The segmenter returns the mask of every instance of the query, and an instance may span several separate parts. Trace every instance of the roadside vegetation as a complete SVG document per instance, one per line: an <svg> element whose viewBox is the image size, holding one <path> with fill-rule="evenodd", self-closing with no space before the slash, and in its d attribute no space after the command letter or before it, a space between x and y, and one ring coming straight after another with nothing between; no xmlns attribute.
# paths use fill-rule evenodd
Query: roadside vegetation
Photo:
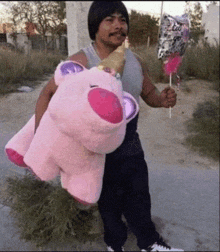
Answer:
<svg viewBox="0 0 220 252"><path fill-rule="evenodd" d="M187 128L189 134L186 139L186 144L194 151L198 152L202 155L211 158L216 161L219 161L219 98L212 99L202 103L198 103L194 110L193 118L186 122ZM195 77L197 79L210 80L210 87L219 92L220 91L219 86L219 45L211 46L204 41L201 47L193 47L189 48L186 52L186 57L183 58L183 70L186 75Z"/></svg>
<svg viewBox="0 0 220 252"><path fill-rule="evenodd" d="M220 46L216 41L216 45L211 45L205 41L203 41L201 45L202 46L193 46L187 49L184 58L183 56L182 69L180 70L184 71L185 75L195 77L196 79L200 79L212 81L215 83L215 89L219 91L219 52Z"/></svg>
<svg viewBox="0 0 220 252"><path fill-rule="evenodd" d="M195 107L192 119L186 122L186 127L189 133L185 142L192 150L198 152L202 155L217 161L219 160L219 99L214 99L200 103ZM181 80L186 81L192 78L210 81L210 88L219 92L219 45L210 45L204 41L203 41L201 45L188 47L183 57L182 65L180 66L179 73ZM161 82L168 83L168 77L163 74L162 62L157 59L156 47L146 48L148 47L144 45L142 46L132 48L132 50L141 56L148 66L149 74L154 83ZM190 89L186 86L184 90L190 93Z"/></svg>
<svg viewBox="0 0 220 252"><path fill-rule="evenodd" d="M65 59L66 56L57 53L33 52L27 55L17 52L7 50L0 50L0 94L5 94L15 92L19 86L26 85L32 87L38 84L35 80L38 80L46 74L52 74L60 61ZM192 120L190 120L188 128L189 133L195 132L193 136L189 135L186 142L193 150L197 150L204 155L217 159L219 155L219 114L216 112L219 108L219 102L211 100L198 105L195 109ZM183 57L182 65L180 66L179 73L182 80L186 81L192 77L198 79L206 80L210 81L210 87L219 92L219 45L211 46L207 43L203 41L202 46L194 46L188 47ZM154 83L161 82L168 83L168 78L163 71L163 65L161 61L157 59L156 46L141 45L139 46L131 47L131 50L137 53L147 64L150 77ZM199 112L202 116L197 116ZM215 111L213 113L209 111ZM212 113L208 115L207 113Z"/></svg>
<svg viewBox="0 0 220 252"><path fill-rule="evenodd" d="M8 205L10 208L10 214L13 219L15 227L19 227L19 237L27 242L31 242L38 247L44 246L51 242L62 243L74 242L74 239L81 242L92 241L99 237L101 233L93 233L92 230L95 222L97 225L95 213L97 210L97 206L93 206L88 209L75 201L75 199L64 189L54 181L48 182L37 180L29 173L25 176L9 176L1 189L0 197L4 204Z"/></svg>
<svg viewBox="0 0 220 252"><path fill-rule="evenodd" d="M90 240L97 237L97 234L91 235L90 233L91 229L94 224L94 214L96 208L81 210L72 197L63 189L59 186L48 183L35 180L29 176L25 176L21 178L9 178L5 184L7 190L1 190L1 196L11 208L11 214L14 216L15 224L19 226L21 240L22 239L33 242L38 246L43 246L50 242L55 241L61 242L70 240L74 237L78 240ZM47 54L40 52L34 52L29 55L25 55L20 53L1 51L0 58L0 89L1 93L12 92L16 90L17 86L22 84L23 82L37 80L46 73L52 73L57 65L65 56L57 54ZM186 122L186 127L188 131L185 142L192 150L198 152L202 155L211 158L216 161L219 160L219 102L217 98L212 100L197 104L194 111L192 118ZM180 71L186 80L191 77L210 81L210 87L219 92L219 47L204 44L203 48L195 47L188 48L184 56L182 65ZM133 47L132 50L139 54L147 64L151 78L155 82L164 82L168 81L164 75L161 62L157 59L156 52L156 47L152 47L148 48L144 46Z"/></svg>
<svg viewBox="0 0 220 252"><path fill-rule="evenodd" d="M211 101L207 101L203 103L198 103L195 109L193 114L193 118L186 122L186 126L189 133L185 140L185 142L192 150L197 152L204 156L209 157L216 161L219 161L219 99L214 99Z"/></svg>
<svg viewBox="0 0 220 252"><path fill-rule="evenodd" d="M10 214L13 218L14 224L19 227L20 238L33 243L40 247L52 242L65 243L69 241L74 242L74 239L84 241L95 239L102 234L91 234L92 227L97 225L95 213L97 212L97 206L87 209L83 209L61 186L51 182L45 182L33 179L32 175L26 175L19 177L8 177L1 187L0 194L0 200L11 208ZM52 74L59 63L67 57L58 53L49 53L38 51L33 51L27 55L18 51L6 50L0 49L0 96L16 92L18 87L25 85L31 87L38 85L40 80L47 74ZM219 160L219 102L216 98L212 100L197 104L191 119L185 123L188 131L185 141L186 145L193 150L201 154L214 160ZM157 50L156 46L158 27L159 23L155 18L132 11L130 18L130 23L129 40L133 46L131 47L132 51L136 52L147 64L150 77L154 83L169 83L169 78L163 73L163 62L157 59ZM210 87L219 92L219 45L211 46L204 41L201 46L193 45L187 49L183 57L183 61L178 73L183 81L187 81L191 78L206 80L210 81ZM54 8L46 8L52 15L58 29L52 28L59 32L66 29L63 20L65 16L65 2L45 2L41 1L31 2L23 2L15 4L15 8L11 8L14 19L18 23L28 21L28 17L34 18L34 23L48 22L44 19L47 15L39 16L32 8L35 4L40 10L44 4ZM194 8L194 12L190 16L195 19L190 20L195 31L200 23L195 21L201 21L200 8ZM46 30L42 31L39 25L36 26L38 33L44 37ZM184 90L190 94L190 88ZM172 82L175 83L175 75ZM28 12L23 15L24 10ZM51 28L47 24L46 27Z"/></svg>
<svg viewBox="0 0 220 252"><path fill-rule="evenodd" d="M0 52L0 94L2 95L16 91L19 86L26 85L30 87L38 84L33 81L41 79L45 74L49 74L53 73L56 67L60 61L67 57L58 53L47 53L38 51L38 52L33 51L28 55L18 52L9 50L5 50L1 49Z"/></svg>
<svg viewBox="0 0 220 252"><path fill-rule="evenodd" d="M182 63L179 69L178 73L183 80L187 80L191 77L204 80L213 81L215 84L215 89L219 89L219 51L220 45L209 45L207 42L203 41L200 46L195 45L189 46L183 56ZM149 72L150 76L155 83L160 82L168 82L168 77L164 75L163 66L163 62L157 58L157 46L150 46L148 49L147 45L140 45L142 46L131 47L131 50L139 55L144 61L147 65Z"/></svg>

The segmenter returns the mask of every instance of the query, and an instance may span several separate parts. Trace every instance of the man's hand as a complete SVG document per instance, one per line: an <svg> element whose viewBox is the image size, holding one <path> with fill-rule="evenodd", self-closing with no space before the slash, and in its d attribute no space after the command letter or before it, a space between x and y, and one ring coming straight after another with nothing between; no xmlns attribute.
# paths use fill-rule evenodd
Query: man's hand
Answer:
<svg viewBox="0 0 220 252"><path fill-rule="evenodd" d="M175 106L176 102L177 93L176 95L175 90L170 87L166 87L161 93L160 98L161 102L161 106L167 108Z"/></svg>

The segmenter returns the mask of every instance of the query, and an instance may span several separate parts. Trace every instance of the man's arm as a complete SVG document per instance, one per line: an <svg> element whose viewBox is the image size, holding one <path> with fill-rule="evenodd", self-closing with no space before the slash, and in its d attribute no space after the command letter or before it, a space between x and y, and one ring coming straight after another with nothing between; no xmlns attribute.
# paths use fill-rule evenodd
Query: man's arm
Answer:
<svg viewBox="0 0 220 252"><path fill-rule="evenodd" d="M143 86L141 94L141 98L143 99L146 104L152 107L162 107L161 100L161 93L159 91L152 83L147 72L146 71L143 75L144 77L143 82Z"/></svg>
<svg viewBox="0 0 220 252"><path fill-rule="evenodd" d="M141 65L144 79L143 80L143 85L142 89L141 96L145 103L152 107L161 107L160 93L158 89L152 83L148 74L148 69L146 65L140 57L140 56L135 53L134 54L135 56Z"/></svg>
<svg viewBox="0 0 220 252"><path fill-rule="evenodd" d="M57 89L57 85L55 83L54 76L47 84L43 89L40 94L36 104L35 111L35 133L39 125L41 119L46 110L51 99ZM86 67L87 65L87 60L86 56L83 51L79 51L79 52L69 57L68 60L70 60L78 62L81 64Z"/></svg>
<svg viewBox="0 0 220 252"><path fill-rule="evenodd" d="M40 94L36 104L35 111L35 133L38 127L40 122L40 121L47 108L50 101L50 100L55 92L56 92L57 88L56 83L55 85L54 76L47 84L43 89Z"/></svg>
<svg viewBox="0 0 220 252"><path fill-rule="evenodd" d="M134 53L134 54L141 65L144 79L143 80L143 85L142 89L141 96L145 103L152 107L163 107L167 108L175 106L176 102L176 94L174 90L172 88L168 87L164 89L161 93L159 91L153 84L148 74L148 69L146 65L143 61L138 55Z"/></svg>

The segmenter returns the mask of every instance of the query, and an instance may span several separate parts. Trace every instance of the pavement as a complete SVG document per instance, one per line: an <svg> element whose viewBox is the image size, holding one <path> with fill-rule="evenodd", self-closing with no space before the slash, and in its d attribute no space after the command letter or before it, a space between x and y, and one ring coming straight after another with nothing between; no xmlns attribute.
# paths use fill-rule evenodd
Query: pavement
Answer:
<svg viewBox="0 0 220 252"><path fill-rule="evenodd" d="M152 204L152 218L158 231L172 247L181 248L187 251L219 251L219 169L204 168L200 169L199 165L195 166L188 163L178 164L165 164L154 157L150 156L146 157L149 170L149 179ZM40 248L36 248L34 244L24 241L19 238L19 229L13 225L13 220L10 214L10 208L2 203L5 203L0 201L0 251L106 251L106 247L103 241L103 234L94 242L80 243L73 238L71 243L65 244L51 243L44 247ZM6 157L4 153L4 147L8 140L16 133L15 127L10 128L6 122L0 121L0 176L1 184L4 185L5 178L14 174L24 174L24 170L12 164ZM135 237L129 229L128 235L128 239L125 245L125 251L138 251ZM142 136L141 140L144 146L148 143ZM20 128L21 124L16 129Z"/></svg>
<svg viewBox="0 0 220 252"><path fill-rule="evenodd" d="M165 167L160 163L148 162L149 170L150 190L152 201L152 217L160 234L164 237L167 242L174 247L181 248L187 251L219 251L219 170L200 170L189 167L179 167L173 166ZM101 235L97 242L81 244L75 240L69 244L49 244L43 248L37 248L32 244L19 239L19 230L13 224L13 219L9 216L10 207L0 204L0 251L92 251L105 251L106 249L103 239L103 235ZM130 232L125 247L126 251L138 251L136 244L136 237ZM7 166L3 165L3 160L5 164L9 162L1 155L1 168L11 167L11 171L13 170L21 174L21 169L10 164Z"/></svg>

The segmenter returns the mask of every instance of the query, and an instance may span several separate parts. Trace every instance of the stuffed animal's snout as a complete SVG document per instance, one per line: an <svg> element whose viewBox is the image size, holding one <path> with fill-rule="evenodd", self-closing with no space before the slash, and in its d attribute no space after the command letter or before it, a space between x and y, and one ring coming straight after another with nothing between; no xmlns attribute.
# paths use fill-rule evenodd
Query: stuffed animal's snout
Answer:
<svg viewBox="0 0 220 252"><path fill-rule="evenodd" d="M118 97L112 92L109 91L105 89L99 88L95 88L90 91L88 95L88 100L92 108L95 112L97 114L103 119L111 123L120 123L123 119L123 109Z"/></svg>

